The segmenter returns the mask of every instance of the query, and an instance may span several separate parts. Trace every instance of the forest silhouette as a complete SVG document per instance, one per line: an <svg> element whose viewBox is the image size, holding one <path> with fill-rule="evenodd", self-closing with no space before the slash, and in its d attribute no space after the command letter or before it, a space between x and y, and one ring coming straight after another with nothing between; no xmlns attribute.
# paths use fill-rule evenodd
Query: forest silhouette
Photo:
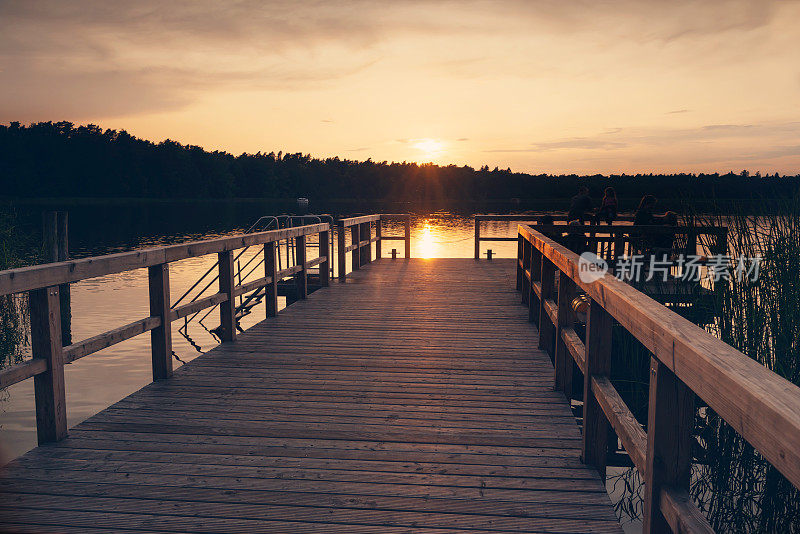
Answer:
<svg viewBox="0 0 800 534"><path fill-rule="evenodd" d="M314 199L334 199L420 201L448 200L452 201L569 198L581 184L587 185L593 195L612 185L621 197L634 198L646 193L662 198L714 199L793 198L800 189L800 176L761 175L757 173L700 174L572 175L534 175L484 167L477 169L466 166L363 161L335 158L318 159L302 153L262 153L234 155L168 140L157 143L135 137L125 131L103 129L96 125L77 126L64 121L34 123L27 126L16 122L0 126L0 179L3 185L1 196L15 198L289 198L302 196Z"/></svg>

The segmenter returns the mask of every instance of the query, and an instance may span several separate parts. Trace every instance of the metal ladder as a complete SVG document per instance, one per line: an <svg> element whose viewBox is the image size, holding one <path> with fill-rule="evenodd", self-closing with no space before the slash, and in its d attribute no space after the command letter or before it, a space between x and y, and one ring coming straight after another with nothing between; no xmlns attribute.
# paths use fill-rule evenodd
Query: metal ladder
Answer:
<svg viewBox="0 0 800 534"><path fill-rule="evenodd" d="M285 214L274 216L262 216L251 225L244 233L253 233L327 222L333 228L333 216L326 214L292 215ZM216 262L201 276L171 305L173 309L182 304L190 303L216 292L212 287L218 280L218 262ZM248 258L242 258L251 247L245 247L237 253L234 259L234 277L238 286L252 279L257 279L258 275L252 276L264 263L264 255L257 252ZM220 342L219 325L210 328L206 323L219 305L186 316L178 331L198 352L202 352L202 347L189 335L189 324L197 323L217 341ZM236 328L241 332L240 320L252 313L253 309L261 303L266 295L266 288L262 287L237 297L238 302L235 306ZM277 253L278 271L284 269L283 263L285 258L286 269L295 265L295 238L287 238L277 242ZM319 242L307 242L307 248L319 248ZM332 230L330 236L329 250L333 250L334 238ZM331 262L331 276L333 276L333 262Z"/></svg>

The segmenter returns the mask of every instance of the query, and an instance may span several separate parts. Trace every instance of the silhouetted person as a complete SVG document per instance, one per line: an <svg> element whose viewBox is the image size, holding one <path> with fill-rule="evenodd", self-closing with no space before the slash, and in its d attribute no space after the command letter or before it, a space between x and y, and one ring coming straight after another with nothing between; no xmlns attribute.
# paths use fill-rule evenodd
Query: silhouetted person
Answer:
<svg viewBox="0 0 800 534"><path fill-rule="evenodd" d="M578 194L571 199L571 203L567 218L567 222L570 223L574 221L578 221L583 224L592 208L592 204L588 188L585 186L581 186L578 191Z"/></svg>
<svg viewBox="0 0 800 534"><path fill-rule="evenodd" d="M601 219L606 221L607 225L611 225L616 218L618 207L617 197L613 187L607 187L605 190L601 205L594 217L594 223L599 224Z"/></svg>
<svg viewBox="0 0 800 534"><path fill-rule="evenodd" d="M655 224L654 210L657 200L654 196L649 194L642 197L642 198L635 214L633 225L651 225Z"/></svg>
<svg viewBox="0 0 800 534"><path fill-rule="evenodd" d="M680 248L675 246L675 234L674 233L660 233L653 235L652 242L653 251L658 254L662 254L669 256L675 248ZM661 221L665 226L674 228L678 226L678 216L676 212L672 211L667 211L664 215Z"/></svg>

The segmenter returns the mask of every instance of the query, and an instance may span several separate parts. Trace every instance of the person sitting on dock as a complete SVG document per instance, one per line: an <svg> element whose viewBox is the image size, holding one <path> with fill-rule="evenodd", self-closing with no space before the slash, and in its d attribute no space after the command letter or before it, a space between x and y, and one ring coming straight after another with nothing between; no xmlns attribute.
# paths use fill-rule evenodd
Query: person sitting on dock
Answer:
<svg viewBox="0 0 800 534"><path fill-rule="evenodd" d="M592 208L592 202L589 193L589 189L585 186L581 186L578 190L578 194L571 199L571 203L569 211L567 215L567 222L570 223L574 221L579 221L581 225L589 218L588 214Z"/></svg>
<svg viewBox="0 0 800 534"><path fill-rule="evenodd" d="M635 214L633 225L651 225L655 224L654 210L657 200L653 195L648 194L643 196Z"/></svg>
<svg viewBox="0 0 800 534"><path fill-rule="evenodd" d="M617 196L613 187L607 187L605 190L603 200L602 198L601 206L595 214L594 217L594 224L599 225L601 218L610 226L616 218L617 214L618 206Z"/></svg>
<svg viewBox="0 0 800 534"><path fill-rule="evenodd" d="M658 257L672 258L673 252L677 249L682 249L681 244L676 242L677 235L674 233L665 232L653 235L651 239L651 244L652 252ZM661 219L662 224L673 229L678 227L678 216L676 212L672 211L667 211Z"/></svg>

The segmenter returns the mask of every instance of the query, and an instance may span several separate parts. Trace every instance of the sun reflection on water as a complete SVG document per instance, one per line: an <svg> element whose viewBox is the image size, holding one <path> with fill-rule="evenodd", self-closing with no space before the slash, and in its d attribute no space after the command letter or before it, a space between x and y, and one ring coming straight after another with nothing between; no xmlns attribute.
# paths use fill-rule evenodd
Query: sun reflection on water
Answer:
<svg viewBox="0 0 800 534"><path fill-rule="evenodd" d="M432 228L429 221L425 220L419 233L417 239L417 250L418 248L420 258L429 259L436 256L436 249L437 247L434 238Z"/></svg>

